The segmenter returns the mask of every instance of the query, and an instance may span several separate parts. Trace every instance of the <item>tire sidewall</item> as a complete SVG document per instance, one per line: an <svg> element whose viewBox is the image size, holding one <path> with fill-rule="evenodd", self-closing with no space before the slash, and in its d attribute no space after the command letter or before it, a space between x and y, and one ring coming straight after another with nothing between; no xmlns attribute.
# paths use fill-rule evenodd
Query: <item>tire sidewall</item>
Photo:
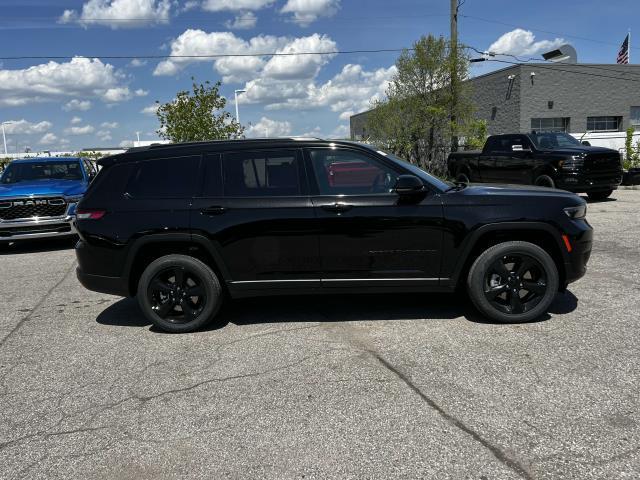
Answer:
<svg viewBox="0 0 640 480"><path fill-rule="evenodd" d="M549 188L555 188L555 183L553 179L549 176L545 174L538 176L534 182L534 185L537 186Z"/></svg>
<svg viewBox="0 0 640 480"><path fill-rule="evenodd" d="M145 269L138 282L137 296L139 305L146 318L163 331L174 333L184 333L196 330L209 323L219 311L222 301L222 290L217 276L209 266L197 259L189 256L173 254L161 257L150 263ZM147 296L147 290L150 282L157 273L164 269L178 266L185 267L200 277L207 297L207 302L203 310L194 320L184 323L173 323L163 319L154 312Z"/></svg>
<svg viewBox="0 0 640 480"><path fill-rule="evenodd" d="M548 253L539 246L527 242L513 241L499 244L488 249L481 254L473 264L468 276L468 290L472 302L481 313L491 319L503 323L523 323L537 319L545 313L554 299L559 287L559 275L555 263ZM533 257L543 266L547 279L547 290L543 298L532 310L519 314L506 314L494 308L484 295L484 280L487 269L492 263L503 256L512 254L521 254Z"/></svg>

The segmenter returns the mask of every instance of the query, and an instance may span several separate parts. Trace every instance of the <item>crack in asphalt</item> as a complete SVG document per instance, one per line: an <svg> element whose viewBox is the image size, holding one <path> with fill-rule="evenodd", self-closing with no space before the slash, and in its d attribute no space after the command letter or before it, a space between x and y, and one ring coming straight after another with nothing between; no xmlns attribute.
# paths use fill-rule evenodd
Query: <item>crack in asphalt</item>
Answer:
<svg viewBox="0 0 640 480"><path fill-rule="evenodd" d="M446 422L465 433L479 443L491 453L499 462L518 474L523 478L527 480L534 480L534 476L529 472L527 468L518 461L510 456L498 446L494 445L471 427L467 425L461 420L449 413L420 389L406 374L392 364L376 351L351 327L347 325L343 325L341 329L344 338L357 348L371 356L381 365L393 374L416 394ZM318 310L317 313L328 320L330 320L329 316Z"/></svg>
<svg viewBox="0 0 640 480"><path fill-rule="evenodd" d="M532 474L519 462L511 457L501 449L493 444L472 428L467 425L462 421L446 411L417 387L406 375L375 351L366 350L372 356L383 366L399 378L404 383L447 422L470 436L493 454L498 461L511 469L527 480L534 480Z"/></svg>
<svg viewBox="0 0 640 480"><path fill-rule="evenodd" d="M49 288L36 304L29 312L25 317L24 317L11 329L7 335L0 340L0 347L4 345L8 339L20 329L44 303L55 289L63 283L75 269L76 262L74 260L69 269L66 270L64 274L54 285Z"/></svg>

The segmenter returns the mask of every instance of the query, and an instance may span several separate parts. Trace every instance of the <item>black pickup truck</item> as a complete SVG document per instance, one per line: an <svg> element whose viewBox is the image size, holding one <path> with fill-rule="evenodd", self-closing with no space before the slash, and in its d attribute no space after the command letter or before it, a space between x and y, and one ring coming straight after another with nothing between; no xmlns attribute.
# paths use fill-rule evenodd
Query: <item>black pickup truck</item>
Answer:
<svg viewBox="0 0 640 480"><path fill-rule="evenodd" d="M558 132L530 133L529 134L518 134L496 135L488 138L482 151L471 151L451 153L448 159L448 170L450 175L458 181L467 183L471 182L494 183L527 184L563 189L576 193L586 192L591 199L600 200L609 197L622 181L622 163L620 154L615 150L587 145L583 144L569 134Z"/></svg>

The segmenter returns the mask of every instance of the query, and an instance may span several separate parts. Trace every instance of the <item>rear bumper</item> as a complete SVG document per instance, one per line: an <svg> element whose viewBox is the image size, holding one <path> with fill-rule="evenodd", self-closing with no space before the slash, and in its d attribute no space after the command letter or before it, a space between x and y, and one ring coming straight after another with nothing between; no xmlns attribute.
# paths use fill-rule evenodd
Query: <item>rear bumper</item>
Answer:
<svg viewBox="0 0 640 480"><path fill-rule="evenodd" d="M596 191L616 190L621 183L623 174L621 170L620 172L613 172L593 174L589 174L574 172L563 172L559 173L556 179L556 187L576 193Z"/></svg>
<svg viewBox="0 0 640 480"><path fill-rule="evenodd" d="M81 267L76 267L76 275L80 283L87 289L98 292L126 297L129 296L127 281L120 277L112 277L88 274L82 271Z"/></svg>
<svg viewBox="0 0 640 480"><path fill-rule="evenodd" d="M64 217L41 219L30 219L10 221L0 221L0 241L14 241L41 238L63 237L77 234L73 224L71 215Z"/></svg>

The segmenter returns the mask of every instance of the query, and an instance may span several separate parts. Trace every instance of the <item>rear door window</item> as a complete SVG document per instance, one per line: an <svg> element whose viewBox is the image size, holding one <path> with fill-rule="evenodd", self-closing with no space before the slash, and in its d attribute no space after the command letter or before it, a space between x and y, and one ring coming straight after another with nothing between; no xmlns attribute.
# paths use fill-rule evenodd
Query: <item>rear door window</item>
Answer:
<svg viewBox="0 0 640 480"><path fill-rule="evenodd" d="M126 192L133 198L188 198L194 196L197 183L200 155L176 157L138 161Z"/></svg>
<svg viewBox="0 0 640 480"><path fill-rule="evenodd" d="M229 197L282 196L296 196L301 194L300 167L296 151L255 151L249 152L228 153L223 156L224 194Z"/></svg>

